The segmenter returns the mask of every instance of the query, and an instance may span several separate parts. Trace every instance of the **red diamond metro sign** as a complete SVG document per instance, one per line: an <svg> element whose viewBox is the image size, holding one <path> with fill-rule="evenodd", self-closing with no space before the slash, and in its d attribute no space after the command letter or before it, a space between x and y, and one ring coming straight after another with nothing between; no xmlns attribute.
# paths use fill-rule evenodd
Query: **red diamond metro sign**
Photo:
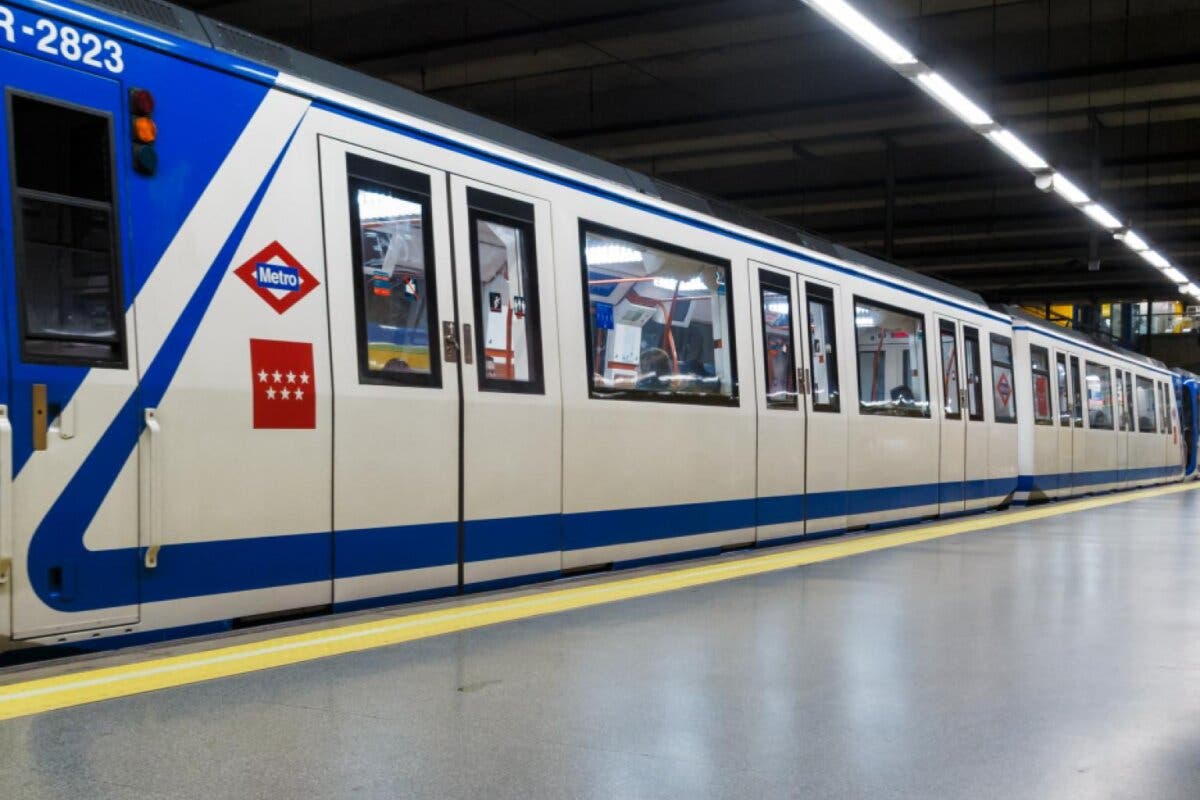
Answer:
<svg viewBox="0 0 1200 800"><path fill-rule="evenodd" d="M319 285L319 281L284 248L278 241L274 241L234 271L237 276L279 314L283 314Z"/></svg>

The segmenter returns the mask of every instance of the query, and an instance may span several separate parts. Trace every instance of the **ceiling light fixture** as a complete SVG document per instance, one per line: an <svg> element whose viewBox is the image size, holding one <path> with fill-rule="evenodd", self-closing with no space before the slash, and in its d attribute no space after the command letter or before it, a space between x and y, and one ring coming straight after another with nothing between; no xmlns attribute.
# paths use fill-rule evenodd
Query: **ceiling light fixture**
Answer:
<svg viewBox="0 0 1200 800"><path fill-rule="evenodd" d="M1005 129L998 129L987 132L986 136L997 146L1008 154L1022 166L1031 171L1048 170L1049 166L1045 160L1022 141L1016 135Z"/></svg>
<svg viewBox="0 0 1200 800"><path fill-rule="evenodd" d="M993 119L982 109L964 95L936 72L928 72L917 75L917 80L923 88L949 110L969 125L976 126L994 125Z"/></svg>
<svg viewBox="0 0 1200 800"><path fill-rule="evenodd" d="M1091 201L1088 195L1072 182L1060 173L1053 173L1051 180L1051 184L1053 191L1069 203L1073 205L1082 205Z"/></svg>
<svg viewBox="0 0 1200 800"><path fill-rule="evenodd" d="M916 64L917 60L914 55L884 32L857 10L842 0L805 0L809 5L871 50L884 61L894 66L902 66Z"/></svg>
<svg viewBox="0 0 1200 800"><path fill-rule="evenodd" d="M971 100L942 76L920 61L908 50L844 0L801 0L870 50L904 77L911 81L1029 171L1035 174L1037 186L1043 191L1053 191L1073 206L1079 208L1093 220L1111 232L1132 251L1161 270L1170 269L1186 282L1186 278L1137 234L1124 228L1120 220L1103 206L1095 202L1079 187L1050 167L1046 160L1012 132L997 125L989 113ZM1195 288L1195 284L1187 283L1187 287ZM1200 298L1200 289L1193 295Z"/></svg>
<svg viewBox="0 0 1200 800"><path fill-rule="evenodd" d="M1122 227L1122 223L1105 208L1100 204L1092 202L1087 204L1082 207L1084 213L1103 227L1109 230L1116 230Z"/></svg>

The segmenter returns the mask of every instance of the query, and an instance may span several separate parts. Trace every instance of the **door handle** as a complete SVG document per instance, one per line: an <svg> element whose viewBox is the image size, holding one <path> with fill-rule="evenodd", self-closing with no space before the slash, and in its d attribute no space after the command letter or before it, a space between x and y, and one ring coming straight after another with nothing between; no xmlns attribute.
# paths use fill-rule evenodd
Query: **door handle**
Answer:
<svg viewBox="0 0 1200 800"><path fill-rule="evenodd" d="M0 585L8 583L11 575L13 552L13 544L12 473L12 429L7 406L0 404Z"/></svg>
<svg viewBox="0 0 1200 800"><path fill-rule="evenodd" d="M32 384L31 391L32 437L34 450L44 451L47 447L47 433L49 422L48 415L47 388L46 384Z"/></svg>
<svg viewBox="0 0 1200 800"><path fill-rule="evenodd" d="M456 334L456 328L455 323L451 321L443 322L443 356L446 363L457 363L460 346Z"/></svg>
<svg viewBox="0 0 1200 800"><path fill-rule="evenodd" d="M463 339L462 343L463 353L463 360L465 364L473 364L473 344L472 329L470 323L464 323L463 328Z"/></svg>
<svg viewBox="0 0 1200 800"><path fill-rule="evenodd" d="M155 569L158 564L158 557L161 545L161 526L162 514L160 447L161 428L157 418L156 409L144 409L144 422L148 437L148 445L143 462L143 490L146 494L146 518L144 522L143 540L146 544L144 564L147 569Z"/></svg>

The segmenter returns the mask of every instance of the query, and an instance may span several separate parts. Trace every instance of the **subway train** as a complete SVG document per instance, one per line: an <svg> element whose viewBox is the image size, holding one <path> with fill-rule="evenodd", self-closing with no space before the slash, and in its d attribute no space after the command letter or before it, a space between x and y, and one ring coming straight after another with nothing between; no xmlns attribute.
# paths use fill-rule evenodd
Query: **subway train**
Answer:
<svg viewBox="0 0 1200 800"><path fill-rule="evenodd" d="M0 640L6 650L51 645L102 647L225 628L275 617L404 601L1072 496L1182 479L1194 469L1195 396L1186 423L1178 413L1186 381L1159 364L1007 308L989 307L979 296L364 76L157 0L0 0L2 107L0 401Z"/></svg>

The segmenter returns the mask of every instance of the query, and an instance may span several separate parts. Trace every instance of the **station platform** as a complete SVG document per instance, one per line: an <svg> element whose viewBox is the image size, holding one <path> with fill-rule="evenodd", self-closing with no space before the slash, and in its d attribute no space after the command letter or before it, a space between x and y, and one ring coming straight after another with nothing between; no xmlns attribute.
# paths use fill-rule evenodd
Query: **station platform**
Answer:
<svg viewBox="0 0 1200 800"><path fill-rule="evenodd" d="M1193 484L1085 499L850 537L438 602L341 616L0 671L0 767L6 798L705 798L1190 798L1200 794L1200 497Z"/></svg>

